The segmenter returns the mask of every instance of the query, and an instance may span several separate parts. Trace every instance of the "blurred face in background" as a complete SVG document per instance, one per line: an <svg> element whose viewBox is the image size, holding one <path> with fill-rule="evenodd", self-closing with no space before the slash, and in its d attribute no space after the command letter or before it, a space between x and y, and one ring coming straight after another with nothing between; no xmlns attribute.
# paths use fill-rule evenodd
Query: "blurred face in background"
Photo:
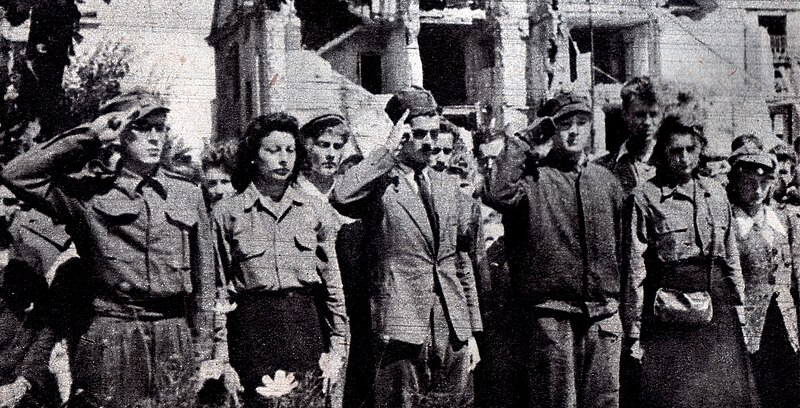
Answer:
<svg viewBox="0 0 800 408"><path fill-rule="evenodd" d="M777 164L776 170L777 182L778 187L784 190L788 188L793 181L795 176L794 165L791 160L780 160Z"/></svg>
<svg viewBox="0 0 800 408"><path fill-rule="evenodd" d="M234 188L231 182L231 175L220 167L208 167L204 173L204 181L207 192L212 205L225 198L233 196L235 192Z"/></svg>
<svg viewBox="0 0 800 408"><path fill-rule="evenodd" d="M648 139L652 140L661 121L662 115L661 107L655 102L649 102L640 98L634 97L624 111L623 115L628 131L629 137L635 142L642 142Z"/></svg>
<svg viewBox="0 0 800 408"><path fill-rule="evenodd" d="M441 172L447 170L451 161L454 147L454 135L451 133L440 133L436 141L435 146L433 149L433 153L430 157L430 167L437 172Z"/></svg>
<svg viewBox="0 0 800 408"><path fill-rule="evenodd" d="M333 177L338 171L343 159L343 152L350 134L349 128L344 124L339 125L325 129L316 139L310 138L306 140L306 148L309 158L312 172L325 177Z"/></svg>
<svg viewBox="0 0 800 408"><path fill-rule="evenodd" d="M478 169L480 174L487 176L492 168L493 168L496 160L500 152L503 148L505 144L503 139L497 139L490 142L484 143L478 146Z"/></svg>

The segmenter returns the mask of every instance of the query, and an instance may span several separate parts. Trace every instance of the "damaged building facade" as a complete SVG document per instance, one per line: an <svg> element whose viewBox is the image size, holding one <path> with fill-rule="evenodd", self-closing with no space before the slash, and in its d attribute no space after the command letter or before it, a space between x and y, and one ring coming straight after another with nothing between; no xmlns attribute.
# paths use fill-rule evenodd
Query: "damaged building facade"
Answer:
<svg viewBox="0 0 800 408"><path fill-rule="evenodd" d="M789 142L800 136L800 65L800 1L696 0L366 0L327 1L340 7L327 20L313 17L314 0L217 0L209 43L215 48L217 77L216 138L234 138L254 115L283 109L297 115L301 122L324 112L339 112L350 120L361 144L368 146L384 138L390 125L382 110L391 93L412 84L429 88L453 122L489 135L524 126L545 98L562 89L583 92L592 98L595 115L593 148L598 154L619 146L619 90L625 81L637 75L650 75L694 90L708 101L708 131L712 148L724 151L733 136L744 133L774 135ZM320 24L333 19L342 23L334 26Z"/></svg>

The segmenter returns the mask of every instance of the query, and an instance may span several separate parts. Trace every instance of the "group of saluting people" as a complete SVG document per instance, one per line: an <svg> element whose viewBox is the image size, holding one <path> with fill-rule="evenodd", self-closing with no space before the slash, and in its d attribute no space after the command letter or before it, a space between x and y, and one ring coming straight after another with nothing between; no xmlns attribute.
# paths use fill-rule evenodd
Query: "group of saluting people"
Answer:
<svg viewBox="0 0 800 408"><path fill-rule="evenodd" d="M0 171L1 238L10 248L0 291L0 407L54 406L65 400L77 407L275 406L276 399L302 393L302 406L375 407L783 407L800 407L800 361L798 357L798 280L800 272L800 195L794 185L796 152L781 143L768 150L761 139L749 134L735 139L725 175L712 171L703 126L688 106L671 106L647 76L628 81L621 91L626 138L618 152L593 159L588 154L593 117L587 98L565 91L546 101L528 128L503 138L499 155L483 157L479 170L456 127L442 118L432 94L416 86L396 93L385 108L394 125L385 142L363 157L342 154L353 137L344 116L323 114L302 126L288 113L273 113L254 118L237 144L208 149L196 175L171 161L167 135L167 106L146 91L129 92L104 103L96 120L59 135L20 154ZM60 395L49 363L55 344L66 343L70 389ZM501 214L505 235L486 251L483 218L488 207ZM209 402L208 391L216 383L226 392L222 400ZM499 383L513 376L519 387Z"/></svg>

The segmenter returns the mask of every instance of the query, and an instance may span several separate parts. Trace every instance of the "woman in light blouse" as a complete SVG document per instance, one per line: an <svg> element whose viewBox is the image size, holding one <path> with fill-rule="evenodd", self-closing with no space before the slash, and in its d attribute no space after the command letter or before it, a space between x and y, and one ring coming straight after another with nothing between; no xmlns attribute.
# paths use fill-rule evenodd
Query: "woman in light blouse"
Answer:
<svg viewBox="0 0 800 408"><path fill-rule="evenodd" d="M324 387L340 387L341 367L347 356L348 328L342 285L335 252L335 216L329 206L296 187L297 165L304 158L296 118L283 113L275 113L255 118L248 128L239 152L237 171L232 180L238 191L233 197L220 201L214 209L214 224L217 243L216 256L223 283L236 307L227 316L228 338L230 362L241 378L247 406L260 406L256 391L264 375L274 376L277 370L296 373L297 377L315 377L321 361L327 360L322 373ZM325 352L330 359L320 359ZM307 383L314 378L304 378Z"/></svg>

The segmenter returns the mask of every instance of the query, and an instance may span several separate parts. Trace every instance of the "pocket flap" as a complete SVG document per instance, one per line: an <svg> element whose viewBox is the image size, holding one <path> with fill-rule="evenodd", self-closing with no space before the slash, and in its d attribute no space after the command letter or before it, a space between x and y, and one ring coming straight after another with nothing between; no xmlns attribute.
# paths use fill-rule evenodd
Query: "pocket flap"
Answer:
<svg viewBox="0 0 800 408"><path fill-rule="evenodd" d="M657 223L654 228L656 233L660 235L663 234L682 232L689 230L689 225L673 220L664 220L660 223Z"/></svg>
<svg viewBox="0 0 800 408"><path fill-rule="evenodd" d="M241 262L251 259L263 256L266 251L266 248L262 240L244 238L243 240L239 240L236 250L234 252L234 257L236 261Z"/></svg>
<svg viewBox="0 0 800 408"><path fill-rule="evenodd" d="M297 248L301 250L305 250L309 251L315 249L318 243L316 237L306 234L299 234L295 236L295 244Z"/></svg>
<svg viewBox="0 0 800 408"><path fill-rule="evenodd" d="M143 203L139 200L132 200L125 196L113 197L107 195L96 201L93 205L94 210L101 215L105 217L114 218L136 219L139 215L142 209Z"/></svg>
<svg viewBox="0 0 800 408"><path fill-rule="evenodd" d="M182 227L187 228L192 228L197 225L198 221L198 216L197 212L187 208L168 208L165 212L166 218L171 222L177 224Z"/></svg>

